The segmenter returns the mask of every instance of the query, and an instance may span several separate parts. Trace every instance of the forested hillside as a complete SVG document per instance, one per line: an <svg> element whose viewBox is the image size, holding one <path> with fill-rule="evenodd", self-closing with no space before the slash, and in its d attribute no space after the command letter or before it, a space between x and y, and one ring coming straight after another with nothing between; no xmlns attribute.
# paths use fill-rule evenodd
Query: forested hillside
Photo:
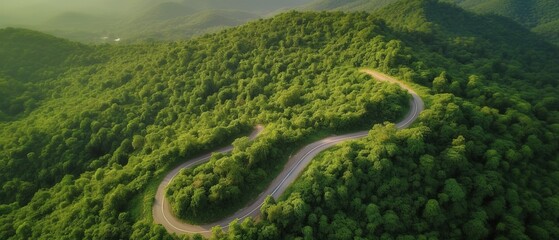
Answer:
<svg viewBox="0 0 559 240"><path fill-rule="evenodd" d="M559 46L559 4L554 0L438 0L441 2L451 3L473 12L484 14L493 14L506 17L514 20L525 27L541 35L551 42ZM318 0L306 5L301 9L314 10L334 10L357 11L373 11L394 3L398 2L398 0Z"/></svg>
<svg viewBox="0 0 559 240"><path fill-rule="evenodd" d="M559 3L554 0L492 0L488 1L470 0L449 0L455 2L465 8L480 13L492 13L510 18L518 22L524 26L544 36L550 41L556 44L559 44Z"/></svg>
<svg viewBox="0 0 559 240"><path fill-rule="evenodd" d="M558 177L558 120L557 75L543 69L557 63L556 50L539 41L528 32L498 18L473 16L455 8L428 1L411 1L391 6L377 13L391 26L402 31L403 44L415 50L412 63L407 64L412 70L407 74L417 82L427 73L438 68L442 74L423 84L431 86L433 95L429 107L420 117L420 123L413 128L397 131L393 125L375 126L367 139L343 145L318 157L293 187L291 193L276 203L272 198L262 208L265 220L256 227L243 223L233 227L235 233L255 238L254 230L258 229L281 239L301 238L330 239L424 238L443 239L554 239L559 236L559 228L555 227L559 216ZM537 51L544 61L531 62ZM529 55L521 53L531 48Z"/></svg>
<svg viewBox="0 0 559 240"><path fill-rule="evenodd" d="M91 64L95 61L88 58L89 47L65 40L56 38L49 35L27 30L9 28L5 29L0 29L0 121L14 119L24 113L28 113L36 107L45 96L44 90L50 87L51 81L56 80L61 73L74 66Z"/></svg>
<svg viewBox="0 0 559 240"><path fill-rule="evenodd" d="M371 129L369 137L339 146L320 155L282 199L270 199L263 205L261 221L234 222L226 233L214 228L214 239L408 239L419 238L442 239L559 239L559 97L559 50L517 24L500 17L476 15L433 0L405 0L377 12L290 12L187 41L149 44L86 46L24 29L0 29L0 66L1 102L0 137L0 239L169 239L190 238L170 235L161 225L154 225L151 213L155 189L169 169L186 160L234 141L235 150L229 154L216 154L209 163L182 172L166 192L175 213L189 222L212 221L243 206L271 180L291 152L312 139L357 129ZM376 81L357 71L361 68L375 68L416 85L428 105L413 128L397 131L393 124L382 122L397 120L406 110L408 95L397 86ZM257 124L266 125L265 130L253 143L242 137ZM24 104L20 110L10 110L15 103ZM29 96L37 101L27 104Z"/></svg>
<svg viewBox="0 0 559 240"><path fill-rule="evenodd" d="M99 60L92 64L76 62L50 82L43 101L36 109L20 119L2 122L2 196L2 239L12 236L27 238L66 236L74 238L129 238L131 234L140 234L147 227L158 233L161 229L151 225L150 215L153 196L152 187L168 168L188 158L222 145L247 132L257 123L266 124L266 136L255 143L243 143L239 153L221 160L215 176L235 176L229 185L208 180L207 184L254 191L244 196L256 195L258 188L251 187L269 180L291 149L280 146L298 146L308 139L335 132L370 127L373 122L396 119L405 112L408 96L398 87L372 81L359 74L356 67L364 64L387 69L394 63L386 62L387 51L397 51L398 42L387 36L370 42L374 35L384 35L383 30L363 22L355 29L350 27L338 28L339 23L353 19L353 15L322 15L294 13L186 42L128 46L95 46L89 52L76 55ZM364 33L359 42L349 36ZM236 195L223 196L223 200L240 198ZM25 30L9 29L13 32L29 32ZM319 23L323 29L317 32Z"/></svg>

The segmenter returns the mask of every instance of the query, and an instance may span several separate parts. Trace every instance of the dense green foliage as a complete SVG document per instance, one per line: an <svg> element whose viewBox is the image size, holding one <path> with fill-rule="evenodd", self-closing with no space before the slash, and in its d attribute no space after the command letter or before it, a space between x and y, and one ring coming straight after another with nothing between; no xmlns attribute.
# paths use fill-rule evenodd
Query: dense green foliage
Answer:
<svg viewBox="0 0 559 240"><path fill-rule="evenodd" d="M532 28L542 24L554 21L559 19L559 6L555 0L531 0L527 1L517 0L491 0L487 1L473 0L450 0L465 8L473 10L480 13L493 13L510 18L521 23L527 27Z"/></svg>
<svg viewBox="0 0 559 240"><path fill-rule="evenodd" d="M419 30L419 36L426 32L435 39L406 38L402 43L420 50L426 39L430 45L442 48L446 61L436 61L441 57L438 52L418 53L422 60L411 64L411 75L419 76L432 71L430 64L437 64L439 68L449 70L432 79L432 104L421 116L418 126L397 132L393 125L375 126L367 139L347 144L326 152L313 162L283 201L276 203L270 198L262 208L265 220L255 226L245 223L234 226L232 235L254 237L256 228L260 237L267 234L282 239L298 237L312 239L361 239L391 238L474 239L498 238L503 239L558 239L559 174L559 114L557 92L557 68L551 65L557 63L557 50L550 50L553 54L546 54L544 46L522 46L517 49L511 48L531 37L510 40L498 24L484 31L473 31L470 25L459 25L450 21L426 21L431 16L460 18L476 27L476 22L489 19L479 19L455 9L428 1L416 1L406 4L395 5L380 14L398 10L413 14L417 19L403 19L396 15L390 15L389 25L409 31L417 29L414 24L429 23ZM483 43L491 31L500 33L501 39L492 39L493 52L470 58L463 54L479 54L461 44L457 45L457 36L479 43L475 46L488 52ZM530 64L530 56L520 53L527 47L544 59L539 63L551 68L549 72L541 66ZM486 70L476 65L496 61L499 67Z"/></svg>
<svg viewBox="0 0 559 240"><path fill-rule="evenodd" d="M488 1L472 0L450 0L451 2L455 2L465 8L480 13L492 13L510 18L518 22L524 26L542 35L555 44L559 44L559 4L554 0L492 0Z"/></svg>
<svg viewBox="0 0 559 240"><path fill-rule="evenodd" d="M556 0L440 0L440 2L452 3L470 11L483 14L494 14L512 19L529 29L543 36L549 41L559 45L559 5ZM308 9L321 10L342 10L361 11L365 10L372 11L386 6L390 4L398 2L398 0L353 0L349 1L329 0L318 0L307 6Z"/></svg>
<svg viewBox="0 0 559 240"><path fill-rule="evenodd" d="M7 28L5 29L0 29L0 121L4 120L13 119L23 113L31 111L45 96L44 88L50 88L50 83L56 80L60 74L70 67L80 64L88 64L92 63L92 59L87 59L87 54L90 49L89 47L53 37L48 35L26 30Z"/></svg>
<svg viewBox="0 0 559 240"><path fill-rule="evenodd" d="M407 95L398 87L377 83L356 72L361 62L385 68L395 63L385 51L397 51L398 41L379 36L375 41L370 42L374 32L361 36L362 41L353 41L351 37L359 34L373 19L363 20L358 31L342 24L354 19L353 15L307 14L292 13L272 20L262 21L237 29L181 43L129 46L98 46L78 57L98 59L92 64L73 61L45 90L45 98L37 108L19 119L2 123L2 165L2 220L1 239L22 233L37 237L69 236L79 238L125 238L135 231L142 231L151 213L152 193L147 188L150 181L156 182L169 166L228 142L234 137L246 132L256 123L267 124L268 137L247 146L247 150L227 159L221 173L234 173L243 181L254 184L257 180L268 177L281 162L282 144L299 142L323 130L338 131L371 124L375 120L394 120L406 109ZM257 174L237 171L239 157L251 156ZM317 24L322 16L330 22L318 36L309 37L305 34L314 30L317 25L302 24L306 22ZM262 27L274 28L287 24L299 27L275 32L261 32ZM250 150L269 150L280 149L276 155L255 156ZM351 43L352 50L337 54ZM136 198L132 207L126 204ZM11 32L27 32L12 28ZM155 226L154 233L161 230Z"/></svg>
<svg viewBox="0 0 559 240"><path fill-rule="evenodd" d="M198 212L205 203L206 209L228 208L246 189L272 177L288 149L281 147L288 142L294 147L322 131L346 130L355 125L368 126L374 121L395 120L401 113L407 96L398 88L356 73L358 67L373 67L429 88L432 96L425 96L429 107L414 128L398 131L390 124L373 126L368 138L343 145L319 156L282 200L269 199L263 206L262 222L234 223L225 235L216 228L214 238L285 239L299 237L312 239L407 238L432 237L442 239L510 238L559 239L559 155L558 50L506 19L469 14L457 8L425 0L409 0L377 13L289 13L189 41L164 44L87 47L21 29L0 30L0 39L18 39L0 41L0 62L7 57L19 60L0 66L0 84L13 88L0 96L4 109L19 97L39 93L36 103L22 111L5 112L0 127L0 239L153 239L174 238L151 220L154 189L169 168L189 158L225 144L246 133L257 123L266 124L266 131L254 143L239 138L231 155L215 155L210 163L182 172L168 194L180 215L202 219ZM43 49L54 56L52 61L35 62ZM41 47L25 46L26 38ZM17 67L33 66L19 73Z"/></svg>
<svg viewBox="0 0 559 240"><path fill-rule="evenodd" d="M234 143L237 148L232 156L216 156L211 162L196 169L190 169L175 178L168 192L173 208L178 215L190 221L208 221L232 210L231 206L240 206L261 191L271 179L266 174L271 169L283 167L277 164L294 149L285 146L293 146L322 129L333 129L337 130L354 129L358 126L367 126L374 121L395 120L407 105L407 99L402 97L398 87L392 87L379 92L374 81L364 81L363 76L356 73L354 66L364 65L382 67L386 64L395 64L397 60L393 60L388 57L392 51L400 51L397 41L388 41L382 38L367 41L367 35L358 36L359 34L384 35L383 30L377 26L369 24L372 20L365 15L361 15L365 20L353 23L352 27L335 28L338 24L349 23L355 18L351 15L310 14L291 19L294 14L286 14L273 19L260 22L255 26L243 27L222 40L227 41L232 38L244 49L252 49L252 56L244 58L243 65L252 66L252 72L243 71L248 74L262 75L260 81L246 84L249 93L245 98L258 103L261 107L252 111L257 112L261 121L278 123L267 126L268 130L250 147L245 139ZM265 79L275 75L284 80L279 82L270 82ZM282 85L289 86L284 93L276 94ZM344 46L344 53L336 56L339 46ZM253 40L245 43L242 36L252 36ZM349 64L353 68L347 69L336 67ZM288 70L284 75L280 71L283 67ZM212 67L205 65L198 66L202 69ZM271 101L273 102L267 106L263 103ZM254 32L255 28L264 34ZM227 42L217 42L226 46ZM285 39L277 42L273 39Z"/></svg>

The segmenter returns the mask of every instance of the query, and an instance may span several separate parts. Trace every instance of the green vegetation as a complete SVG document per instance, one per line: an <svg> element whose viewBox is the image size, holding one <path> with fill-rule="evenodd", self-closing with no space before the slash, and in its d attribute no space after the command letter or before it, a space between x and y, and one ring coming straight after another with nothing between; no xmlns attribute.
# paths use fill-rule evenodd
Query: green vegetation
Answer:
<svg viewBox="0 0 559 240"><path fill-rule="evenodd" d="M233 209L273 176L289 149L323 133L371 126L375 121L394 120L400 116L408 96L397 86L376 82L356 70L368 66L430 89L427 109L412 128L399 131L391 124L375 125L366 139L343 144L318 156L281 202L269 198L262 208L261 221L234 222L226 234L215 228L213 238L278 239L364 239L416 238L449 239L517 238L559 239L559 115L559 50L529 31L502 17L474 15L452 6L429 0L407 0L373 13L349 13L333 12L311 13L290 12L184 42L148 44L86 46L23 29L0 29L0 239L178 239L152 220L153 191L167 170L183 161L233 141L237 148L230 154L213 156L211 162L182 172L167 192L176 212L190 221L207 221ZM257 122L267 125L264 134L252 143L242 138Z"/></svg>
<svg viewBox="0 0 559 240"><path fill-rule="evenodd" d="M114 43L115 38L128 43L147 41L175 40L186 39L206 33L215 32L229 27L236 26L289 9L310 10L375 11L399 0L291 0L285 1L263 0L153 0L123 0L119 1L101 0L80 1L62 0L27 0L24 5L20 0L4 0L0 15L0 27L26 27L48 32L57 36L88 43ZM544 37L552 43L559 44L559 5L553 0L439 0L443 2L451 3L477 13L494 14L510 18Z"/></svg>
<svg viewBox="0 0 559 240"><path fill-rule="evenodd" d="M286 0L282 1L268 0L152 0L91 0L85 1L63 0L27 0L23 2L19 0L3 0L0 10L0 27L24 27L47 32L57 36L87 43L132 43L137 42L187 39L207 33L242 24L274 13L310 2L312 0Z"/></svg>
<svg viewBox="0 0 559 240"><path fill-rule="evenodd" d="M51 83L58 80L59 75L69 68L74 66L91 64L96 60L88 56L90 49L89 47L53 37L48 35L32 31L18 29L9 28L0 30L0 121L14 119L18 116L24 113L28 113L35 108L46 95L45 89L49 88Z"/></svg>
<svg viewBox="0 0 559 240"><path fill-rule="evenodd" d="M251 145L243 138L234 143L236 150L230 156L215 156L210 163L196 168L186 170L174 179L167 193L174 211L177 215L190 222L207 222L215 220L245 204L265 188L274 176L269 174L272 169L282 169L283 159L303 141L323 129L343 130L348 128L355 129L361 126L370 127L374 121L394 120L401 116L407 104L407 98L403 97L402 90L395 86L385 89L375 89L376 81L365 81L353 66L364 65L379 66L379 62L384 62L389 52L399 51L397 42L378 38L366 42L364 38L347 38L362 33L384 35L382 30L364 21L355 23L354 27L336 29L335 25L353 20L353 15L306 14L290 20L295 14L288 14L241 28L225 39L240 39L236 42L245 49L254 49L258 54L250 54L242 60L244 65L253 66L251 70L257 77L255 81L244 84L247 91L245 104L258 103L259 108L248 110L257 114L259 121L268 123L266 132ZM344 54L335 59L336 49L341 43L346 45ZM254 40L247 42L242 41L243 36L256 36ZM376 54L382 58L363 58L367 54ZM284 80L279 82L270 82L274 75ZM365 52L363 47L370 43L376 48L370 48ZM289 70L284 74L280 73L283 67ZM350 64L350 69L337 67ZM212 67L200 63L202 69ZM256 34L256 29L267 34ZM226 46L226 42L218 43ZM315 35L308 37L310 32ZM287 39L278 41L272 39ZM281 89L287 87L281 94ZM272 37L266 33L273 33Z"/></svg>
<svg viewBox="0 0 559 240"><path fill-rule="evenodd" d="M207 181L209 190L213 185L244 190L263 179L269 179L289 149L281 148L283 144L299 144L314 134L371 126L375 119L389 120L398 118L406 108L407 96L398 86L378 83L358 73L356 66L364 62L370 66L386 67L384 51L397 51L397 41L384 36L371 41L372 34L380 35L383 30L365 20L356 28L337 28L338 24L352 20L356 16L345 14L309 14L291 13L269 20L187 42L149 45L85 47L84 53L77 50L73 54L61 55L60 59L74 64L61 65L56 78L32 81L49 83L49 88L44 89L44 98L34 110L13 120L2 123L2 204L2 238L13 236L20 225L31 229L32 237L72 236L78 238L126 238L150 224L151 196L142 196L151 181L156 181L171 166L193 156L229 142L234 138L249 131L256 123L266 124L268 133L260 140L250 144L236 141L243 146L234 155L215 160L223 167L208 170L206 165L184 176L185 182L190 177L199 177L204 172L209 178L214 170L225 176L236 174L232 184ZM225 207L225 200L233 199L239 195L222 196L216 190L208 192L222 199L218 206ZM25 35L26 30L7 29L5 35ZM305 34L312 31L319 25L325 28L312 38ZM239 173L239 166L246 160L252 165ZM369 31L358 41L349 37ZM141 206L127 206L128 199L141 199L133 202ZM55 43L65 46L66 41L56 39ZM150 226L151 231L160 232L160 227ZM96 60L91 62L74 60L80 58ZM33 54L23 60L34 62ZM337 54L343 48L349 49L343 54ZM370 42L376 44L363 51ZM365 57L376 52L378 57ZM279 28L286 25L294 26L288 29Z"/></svg>
<svg viewBox="0 0 559 240"><path fill-rule="evenodd" d="M246 223L235 225L229 235L252 237L267 235L280 239L304 238L313 239L408 239L420 238L443 239L556 239L559 235L556 223L559 216L558 205L559 141L557 83L558 76L544 70L530 73L529 57L516 52L528 48L538 51L544 59L541 63L550 67L557 57L545 53L543 46L525 46L515 49L508 45L526 41L528 37L506 38L511 32L504 33L499 24L483 31L472 29L480 21L497 21L486 17L480 18L464 13L457 9L429 1L411 1L386 8L378 14L387 18L390 26L407 31L417 30L419 38L406 38L402 43L414 49L422 49L427 39L431 45L443 49L444 55L433 51L421 56L422 63L411 63L413 74L422 75L423 69L434 69L429 64L436 64L447 71L432 79L433 98L429 108L422 114L416 127L399 131L392 124L374 126L367 139L342 145L319 156L293 187L291 193L278 203L270 198L262 208L264 220L255 226ZM502 39L492 39L493 52L470 58L466 57L476 52L460 43L457 36L477 42L476 47L488 51L481 42L489 36L497 31ZM489 70L485 74L481 63L495 61L503 68ZM400 18L403 14L387 14L394 11L403 11L417 18ZM427 21L429 16L437 16L445 21ZM463 20L462 24L451 21L450 17ZM498 57L497 52L514 59ZM436 61L443 56L446 61Z"/></svg>
<svg viewBox="0 0 559 240"><path fill-rule="evenodd" d="M559 45L559 4L554 0L530 0L526 1L522 0L492 0L488 1L470 0L451 0L465 8L480 13L491 13L507 17L512 19L535 32L540 34L550 41Z"/></svg>
<svg viewBox="0 0 559 240"><path fill-rule="evenodd" d="M484 14L494 14L512 19L527 28L543 36L549 41L559 46L559 5L556 0L439 0L440 2L451 3L473 12ZM307 5L302 9L315 10L320 10L373 11L397 2L398 0L317 0Z"/></svg>

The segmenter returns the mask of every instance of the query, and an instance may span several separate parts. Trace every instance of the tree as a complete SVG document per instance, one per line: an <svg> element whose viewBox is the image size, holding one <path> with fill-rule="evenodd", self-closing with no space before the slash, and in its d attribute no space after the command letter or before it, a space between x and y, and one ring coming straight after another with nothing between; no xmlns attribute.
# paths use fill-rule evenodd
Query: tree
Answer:
<svg viewBox="0 0 559 240"><path fill-rule="evenodd" d="M145 142L145 140L143 136L138 135L134 135L132 142L132 147L133 145L134 150L139 150L144 146Z"/></svg>
<svg viewBox="0 0 559 240"><path fill-rule="evenodd" d="M443 72L441 72L439 76L433 79L432 86L433 84L433 89L436 93L440 93L447 92L448 90L448 85L447 74L444 70Z"/></svg>
<svg viewBox="0 0 559 240"><path fill-rule="evenodd" d="M465 198L465 194L463 189L459 183L453 178L445 180L445 183L443 192L447 194L449 197L451 201L456 202L461 201Z"/></svg>
<svg viewBox="0 0 559 240"><path fill-rule="evenodd" d="M16 234L19 239L30 239L32 235L32 230L30 225L28 222L24 222L17 227Z"/></svg>
<svg viewBox="0 0 559 240"><path fill-rule="evenodd" d="M423 217L428 220L427 221L435 226L437 226L444 222L445 218L437 200L435 199L429 199L426 203L423 212Z"/></svg>
<svg viewBox="0 0 559 240"><path fill-rule="evenodd" d="M401 222L399 217L394 211L390 210L389 210L385 212L386 213L382 216L383 220L383 225L386 231L394 233L397 233L401 228L402 227Z"/></svg>
<svg viewBox="0 0 559 240"><path fill-rule="evenodd" d="M484 239L488 236L489 232L490 231L486 228L485 224L482 220L478 219L473 219L469 221L463 226L463 231L469 240L470 239Z"/></svg>

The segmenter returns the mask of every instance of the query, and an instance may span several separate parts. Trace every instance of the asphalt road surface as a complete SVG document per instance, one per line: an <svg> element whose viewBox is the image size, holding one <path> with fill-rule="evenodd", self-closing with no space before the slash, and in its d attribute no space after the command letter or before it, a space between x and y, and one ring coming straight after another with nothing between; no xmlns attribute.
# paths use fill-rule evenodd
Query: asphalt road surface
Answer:
<svg viewBox="0 0 559 240"><path fill-rule="evenodd" d="M169 172L162 181L158 188L152 210L155 223L163 225L169 232L180 234L188 233L192 234L197 233L207 236L211 235L211 228L218 225L226 230L231 222L236 219L242 220L247 217L255 217L259 215L261 205L269 194L277 200L290 184L294 182L314 157L322 151L336 144L349 140L357 139L367 136L369 131L368 130L338 136L328 137L312 143L306 146L290 157L284 168L272 182L268 188L264 191L249 205L239 210L231 216L210 224L198 225L194 225L186 223L175 217L165 196L165 189L181 169L191 167L206 162L210 159L211 153L189 160ZM385 81L398 84L409 92L413 98L410 101L410 110L401 122L396 123L396 127L400 129L408 127L418 118L419 114L424 108L424 103L417 93L404 83L398 80L377 71L362 68L361 72L365 73L381 81ZM253 139L263 130L263 126L258 125L248 138ZM233 146L229 146L215 151L224 153L232 150Z"/></svg>

